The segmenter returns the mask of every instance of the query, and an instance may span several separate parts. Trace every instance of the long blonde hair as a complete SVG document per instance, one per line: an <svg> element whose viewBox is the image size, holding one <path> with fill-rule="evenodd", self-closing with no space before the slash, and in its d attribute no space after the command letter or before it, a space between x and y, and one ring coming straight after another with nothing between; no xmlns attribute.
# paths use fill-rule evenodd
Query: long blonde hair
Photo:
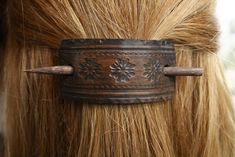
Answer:
<svg viewBox="0 0 235 157"><path fill-rule="evenodd" d="M229 157L235 155L234 136L235 131L234 122L234 114L229 94L225 84L222 70L217 55L217 37L218 33L214 13L215 2L211 0L20 0L8 0L9 32L5 59L7 102L7 121L6 156L17 157L45 156L92 157L102 156L111 157L142 157L146 156L173 157ZM74 103L59 100L58 93L57 78L50 76L28 75L23 70L36 67L56 65L57 61L57 50L61 41L66 38L103 38L140 39L172 39L176 45L177 65L189 67L201 67L205 70L203 77L177 77L176 84L176 92L174 100L151 104L129 105L114 105L110 104L102 105Z"/></svg>

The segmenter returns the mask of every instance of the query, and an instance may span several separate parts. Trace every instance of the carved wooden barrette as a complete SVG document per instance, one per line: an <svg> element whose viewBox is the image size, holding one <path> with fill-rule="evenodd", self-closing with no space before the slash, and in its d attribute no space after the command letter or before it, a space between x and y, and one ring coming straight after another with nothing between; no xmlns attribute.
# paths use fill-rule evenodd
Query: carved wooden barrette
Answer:
<svg viewBox="0 0 235 157"><path fill-rule="evenodd" d="M25 71L31 73L48 74L61 75L60 82L60 91L63 98L80 102L104 104L109 103L114 104L147 103L151 103L171 99L175 92L175 76L201 76L204 70L200 68L189 68L175 67L175 63L176 59L174 46L170 41L164 40L159 41L153 40L139 40L105 39L79 39L75 40L63 40L59 52L59 66L47 67L27 70Z"/></svg>

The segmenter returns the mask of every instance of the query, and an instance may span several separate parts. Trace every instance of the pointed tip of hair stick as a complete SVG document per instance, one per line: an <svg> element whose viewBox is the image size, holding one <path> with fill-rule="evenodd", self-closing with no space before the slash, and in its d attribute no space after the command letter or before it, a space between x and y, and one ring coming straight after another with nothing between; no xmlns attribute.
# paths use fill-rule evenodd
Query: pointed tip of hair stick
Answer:
<svg viewBox="0 0 235 157"><path fill-rule="evenodd" d="M69 66L53 66L49 67L45 67L32 69L27 69L23 71L29 73L44 74L59 75L69 75L73 74L74 70L73 71L73 67Z"/></svg>

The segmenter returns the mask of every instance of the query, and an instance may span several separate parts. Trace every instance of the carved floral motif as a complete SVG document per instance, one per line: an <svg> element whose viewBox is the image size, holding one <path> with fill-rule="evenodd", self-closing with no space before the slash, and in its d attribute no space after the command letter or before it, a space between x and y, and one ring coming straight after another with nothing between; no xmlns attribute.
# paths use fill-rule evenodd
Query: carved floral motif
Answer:
<svg viewBox="0 0 235 157"><path fill-rule="evenodd" d="M101 78L102 74L101 65L97 63L96 63L95 59L91 58L87 59L86 57L85 62L80 63L79 66L79 75L86 79L87 80L95 80Z"/></svg>
<svg viewBox="0 0 235 157"><path fill-rule="evenodd" d="M159 81L163 68L161 65L160 61L156 59L150 59L148 63L146 64L144 64L144 76L150 81Z"/></svg>
<svg viewBox="0 0 235 157"><path fill-rule="evenodd" d="M111 70L111 72L110 76L117 80L119 82L125 82L129 81L129 79L135 75L135 66L136 66L135 64L131 64L128 59L122 59L118 58L115 63L110 66Z"/></svg>

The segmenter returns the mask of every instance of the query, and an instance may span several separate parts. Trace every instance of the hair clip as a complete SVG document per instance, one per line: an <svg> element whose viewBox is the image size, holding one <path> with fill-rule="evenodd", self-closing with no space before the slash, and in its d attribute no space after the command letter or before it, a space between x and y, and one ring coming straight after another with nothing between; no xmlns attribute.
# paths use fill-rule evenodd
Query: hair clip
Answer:
<svg viewBox="0 0 235 157"><path fill-rule="evenodd" d="M62 98L75 101L90 103L95 103L104 104L108 103L115 104L123 104L150 103L172 99L175 92L175 76L201 76L203 72L203 68L192 68L176 67L175 64L176 59L174 46L169 40L162 40L158 41L154 40L133 40L111 39L75 39L71 40L63 40L60 48L59 49L59 66L45 67L26 70L24 71L31 73L46 74L61 75L60 80L60 90Z"/></svg>

